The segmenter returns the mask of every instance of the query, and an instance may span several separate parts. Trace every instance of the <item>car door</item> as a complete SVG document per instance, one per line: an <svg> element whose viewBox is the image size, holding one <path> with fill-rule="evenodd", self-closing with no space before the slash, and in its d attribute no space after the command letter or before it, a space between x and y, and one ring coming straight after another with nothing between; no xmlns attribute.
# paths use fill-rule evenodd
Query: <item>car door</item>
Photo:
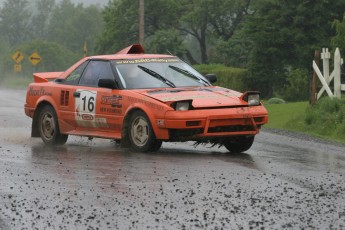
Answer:
<svg viewBox="0 0 345 230"><path fill-rule="evenodd" d="M58 81L60 92L56 100L59 107L59 117L60 129L64 132L73 133L77 128L77 124L75 118L75 101L74 94L76 90L79 86L78 84L83 72L89 61L85 61L77 67L62 81Z"/></svg>
<svg viewBox="0 0 345 230"><path fill-rule="evenodd" d="M85 130L99 132L104 132L121 133L121 128L120 121L122 112L120 103L122 98L119 94L120 90L116 90L98 87L98 83L99 79L108 79L106 78L114 79L114 74L109 61L103 60L91 60L86 67L81 77L77 88L73 95L75 103L75 119L77 126L77 130L81 131Z"/></svg>

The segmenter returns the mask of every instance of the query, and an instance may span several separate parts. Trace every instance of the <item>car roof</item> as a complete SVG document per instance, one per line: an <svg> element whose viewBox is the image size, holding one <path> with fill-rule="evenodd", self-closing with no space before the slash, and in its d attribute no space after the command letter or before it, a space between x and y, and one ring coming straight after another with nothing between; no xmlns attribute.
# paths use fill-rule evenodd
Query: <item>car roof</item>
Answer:
<svg viewBox="0 0 345 230"><path fill-rule="evenodd" d="M162 54L145 54L144 48L139 44L133 44L121 50L114 54L102 55L92 56L88 58L90 59L94 59L113 60L132 59L139 59L143 58L145 59L150 58L148 59L155 58L176 58L175 56Z"/></svg>
<svg viewBox="0 0 345 230"><path fill-rule="evenodd" d="M143 58L145 59L150 58L148 59L157 58L176 58L176 56L160 54L110 54L106 55L101 55L91 56L87 58L90 59L95 59L110 60L114 60L131 59L138 59Z"/></svg>

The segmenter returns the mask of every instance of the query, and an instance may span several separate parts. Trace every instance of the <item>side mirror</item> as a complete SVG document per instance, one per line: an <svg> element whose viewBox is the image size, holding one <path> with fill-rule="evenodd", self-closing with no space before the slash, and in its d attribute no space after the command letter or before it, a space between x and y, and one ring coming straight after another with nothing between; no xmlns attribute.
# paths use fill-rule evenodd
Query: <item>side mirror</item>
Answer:
<svg viewBox="0 0 345 230"><path fill-rule="evenodd" d="M213 83L217 82L217 78L216 74L206 74L205 77L209 82L213 84Z"/></svg>
<svg viewBox="0 0 345 230"><path fill-rule="evenodd" d="M112 79L99 79L98 84L99 87L112 89L116 89L118 88L116 82Z"/></svg>

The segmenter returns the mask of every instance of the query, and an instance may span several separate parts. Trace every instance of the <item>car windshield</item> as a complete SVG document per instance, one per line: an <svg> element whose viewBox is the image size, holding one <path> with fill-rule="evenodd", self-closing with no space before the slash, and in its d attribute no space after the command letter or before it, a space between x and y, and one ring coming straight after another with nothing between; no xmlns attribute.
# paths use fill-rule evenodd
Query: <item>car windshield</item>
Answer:
<svg viewBox="0 0 345 230"><path fill-rule="evenodd" d="M203 76L186 63L176 58L159 58L147 59L139 59L117 60L113 61L123 86L127 89L159 88L163 87L165 88L169 87L173 88L178 87L207 86L211 85Z"/></svg>

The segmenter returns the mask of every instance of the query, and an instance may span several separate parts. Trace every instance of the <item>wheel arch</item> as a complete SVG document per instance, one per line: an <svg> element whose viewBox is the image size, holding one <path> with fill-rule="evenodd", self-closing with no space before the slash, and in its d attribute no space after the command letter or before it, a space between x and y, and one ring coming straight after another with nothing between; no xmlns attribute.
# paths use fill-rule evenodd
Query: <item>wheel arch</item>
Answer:
<svg viewBox="0 0 345 230"><path fill-rule="evenodd" d="M123 123L121 133L122 138L121 139L121 147L129 147L130 145L128 129L129 121L133 113L135 113L137 111L141 111L145 113L146 115L145 111L140 108L136 107L134 107L130 109L126 112L125 118L124 116Z"/></svg>
<svg viewBox="0 0 345 230"><path fill-rule="evenodd" d="M38 122L40 111L43 107L47 105L52 106L56 114L56 106L53 105L56 103L50 103L52 102L44 99L42 100L41 100L37 103L34 114L32 121L31 137L40 137L39 131Z"/></svg>
<svg viewBox="0 0 345 230"><path fill-rule="evenodd" d="M127 111L125 116L123 122L121 133L122 138L121 142L121 146L124 147L129 147L130 145L128 130L128 127L130 119L133 113L137 112L135 111L140 111L146 114L150 122L155 136L157 136L157 128L154 122L153 118L154 116L152 112L148 112L148 111L140 107L132 107Z"/></svg>

